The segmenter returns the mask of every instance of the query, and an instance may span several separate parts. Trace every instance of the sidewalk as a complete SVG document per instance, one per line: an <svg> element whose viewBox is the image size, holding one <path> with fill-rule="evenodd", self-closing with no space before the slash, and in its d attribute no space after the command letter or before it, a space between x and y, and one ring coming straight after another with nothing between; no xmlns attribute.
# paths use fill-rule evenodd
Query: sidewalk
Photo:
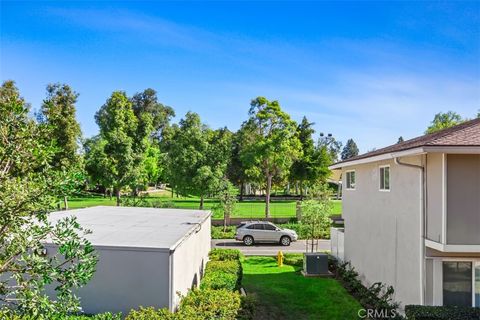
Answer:
<svg viewBox="0 0 480 320"><path fill-rule="evenodd" d="M269 243L265 244L256 244L252 246L245 246L242 242L236 241L233 239L219 239L217 240L212 240L211 243L212 248L222 248L237 249L241 250L244 255L248 256L257 255L268 256L277 255L278 251L282 251L284 253L304 253L306 250L306 240L299 240L295 242L292 242L290 246L283 246ZM330 240L318 240L318 251L321 252L330 250Z"/></svg>

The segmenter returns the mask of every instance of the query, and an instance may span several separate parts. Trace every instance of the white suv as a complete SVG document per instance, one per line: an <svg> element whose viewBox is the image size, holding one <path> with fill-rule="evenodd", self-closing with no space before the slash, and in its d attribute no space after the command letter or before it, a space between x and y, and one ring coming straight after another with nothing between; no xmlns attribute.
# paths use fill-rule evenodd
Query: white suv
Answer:
<svg viewBox="0 0 480 320"><path fill-rule="evenodd" d="M278 243L285 246L289 246L292 241L296 241L298 238L298 236L294 230L288 229L283 229L278 227L272 223L264 221L250 221L248 222L242 222L237 228L235 239L238 241L242 241L245 245L249 246L257 242L267 242Z"/></svg>

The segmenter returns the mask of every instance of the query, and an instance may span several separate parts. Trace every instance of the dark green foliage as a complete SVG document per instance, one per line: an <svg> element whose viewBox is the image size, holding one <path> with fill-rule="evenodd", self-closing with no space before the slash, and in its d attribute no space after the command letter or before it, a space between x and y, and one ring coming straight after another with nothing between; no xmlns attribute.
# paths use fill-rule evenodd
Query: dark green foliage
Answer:
<svg viewBox="0 0 480 320"><path fill-rule="evenodd" d="M209 253L209 257L211 261L216 261L235 260L239 260L243 259L243 256L239 249L229 249L213 248Z"/></svg>
<svg viewBox="0 0 480 320"><path fill-rule="evenodd" d="M104 313L93 315L58 315L52 314L48 316L48 320L122 320L121 314L115 314L108 312ZM5 320L37 320L39 316L18 315L11 312L0 312L0 319Z"/></svg>
<svg viewBox="0 0 480 320"><path fill-rule="evenodd" d="M358 155L359 154L359 150L356 144L353 139L349 139L346 144L342 151L341 156L341 158L342 160L346 160L353 157Z"/></svg>
<svg viewBox="0 0 480 320"><path fill-rule="evenodd" d="M405 313L408 320L480 320L480 308L467 307L445 306L430 306L410 305L406 305L405 308Z"/></svg>
<svg viewBox="0 0 480 320"><path fill-rule="evenodd" d="M301 254L295 253L285 253L284 256L284 264L285 264L298 267L302 267L303 265L303 263L304 255L300 253Z"/></svg>

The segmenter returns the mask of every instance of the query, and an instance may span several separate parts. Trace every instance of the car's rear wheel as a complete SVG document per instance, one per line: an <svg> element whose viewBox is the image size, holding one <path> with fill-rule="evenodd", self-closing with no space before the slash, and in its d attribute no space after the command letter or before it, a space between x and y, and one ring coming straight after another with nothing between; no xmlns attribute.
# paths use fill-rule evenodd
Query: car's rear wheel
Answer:
<svg viewBox="0 0 480 320"><path fill-rule="evenodd" d="M291 242L291 240L288 236L284 236L280 239L280 243L284 246L289 246Z"/></svg>
<svg viewBox="0 0 480 320"><path fill-rule="evenodd" d="M249 236L245 236L243 239L243 243L247 246L249 246L253 245L254 241L253 237Z"/></svg>

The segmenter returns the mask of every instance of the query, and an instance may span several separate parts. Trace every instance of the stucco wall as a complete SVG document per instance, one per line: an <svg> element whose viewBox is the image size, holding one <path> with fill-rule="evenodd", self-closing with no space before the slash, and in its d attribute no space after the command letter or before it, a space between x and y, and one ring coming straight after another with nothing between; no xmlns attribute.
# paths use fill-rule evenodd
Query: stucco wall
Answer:
<svg viewBox="0 0 480 320"><path fill-rule="evenodd" d="M356 169L356 190L348 190L343 185L343 216L345 220L345 259L350 261L360 274L365 284L369 285L378 281L394 286L395 290L395 299L402 304L421 304L422 291L421 286L422 281L421 274L422 267L421 258L421 171L417 169L408 167L395 165L393 160L375 162L342 169L347 170ZM379 191L379 165L390 165L390 192ZM402 161L420 165L423 158L419 156L414 158L403 158Z"/></svg>
<svg viewBox="0 0 480 320"><path fill-rule="evenodd" d="M447 244L473 245L480 244L480 155L469 154L448 154L447 161Z"/></svg>
<svg viewBox="0 0 480 320"><path fill-rule="evenodd" d="M426 169L427 185L428 185L427 192L427 238L430 240L441 243L443 242L442 236L443 230L443 212L444 210L443 191L444 170L443 153L430 153L426 155L427 163Z"/></svg>
<svg viewBox="0 0 480 320"><path fill-rule="evenodd" d="M176 292L180 292L182 295L186 295L187 291L200 283L207 260L211 245L211 222L210 217L204 221L198 232L194 233L183 242L176 249L172 256L173 260L173 291L174 293L172 309L174 309L178 304L180 299Z"/></svg>
<svg viewBox="0 0 480 320"><path fill-rule="evenodd" d="M157 308L168 307L169 252L132 250L116 248L110 248L94 247L99 257L95 273L92 279L87 285L75 292L81 299L81 305L85 313L90 314L105 312L121 312L124 316L132 309L142 306L153 306ZM52 287L47 291L52 295ZM54 250L53 246L48 250Z"/></svg>

